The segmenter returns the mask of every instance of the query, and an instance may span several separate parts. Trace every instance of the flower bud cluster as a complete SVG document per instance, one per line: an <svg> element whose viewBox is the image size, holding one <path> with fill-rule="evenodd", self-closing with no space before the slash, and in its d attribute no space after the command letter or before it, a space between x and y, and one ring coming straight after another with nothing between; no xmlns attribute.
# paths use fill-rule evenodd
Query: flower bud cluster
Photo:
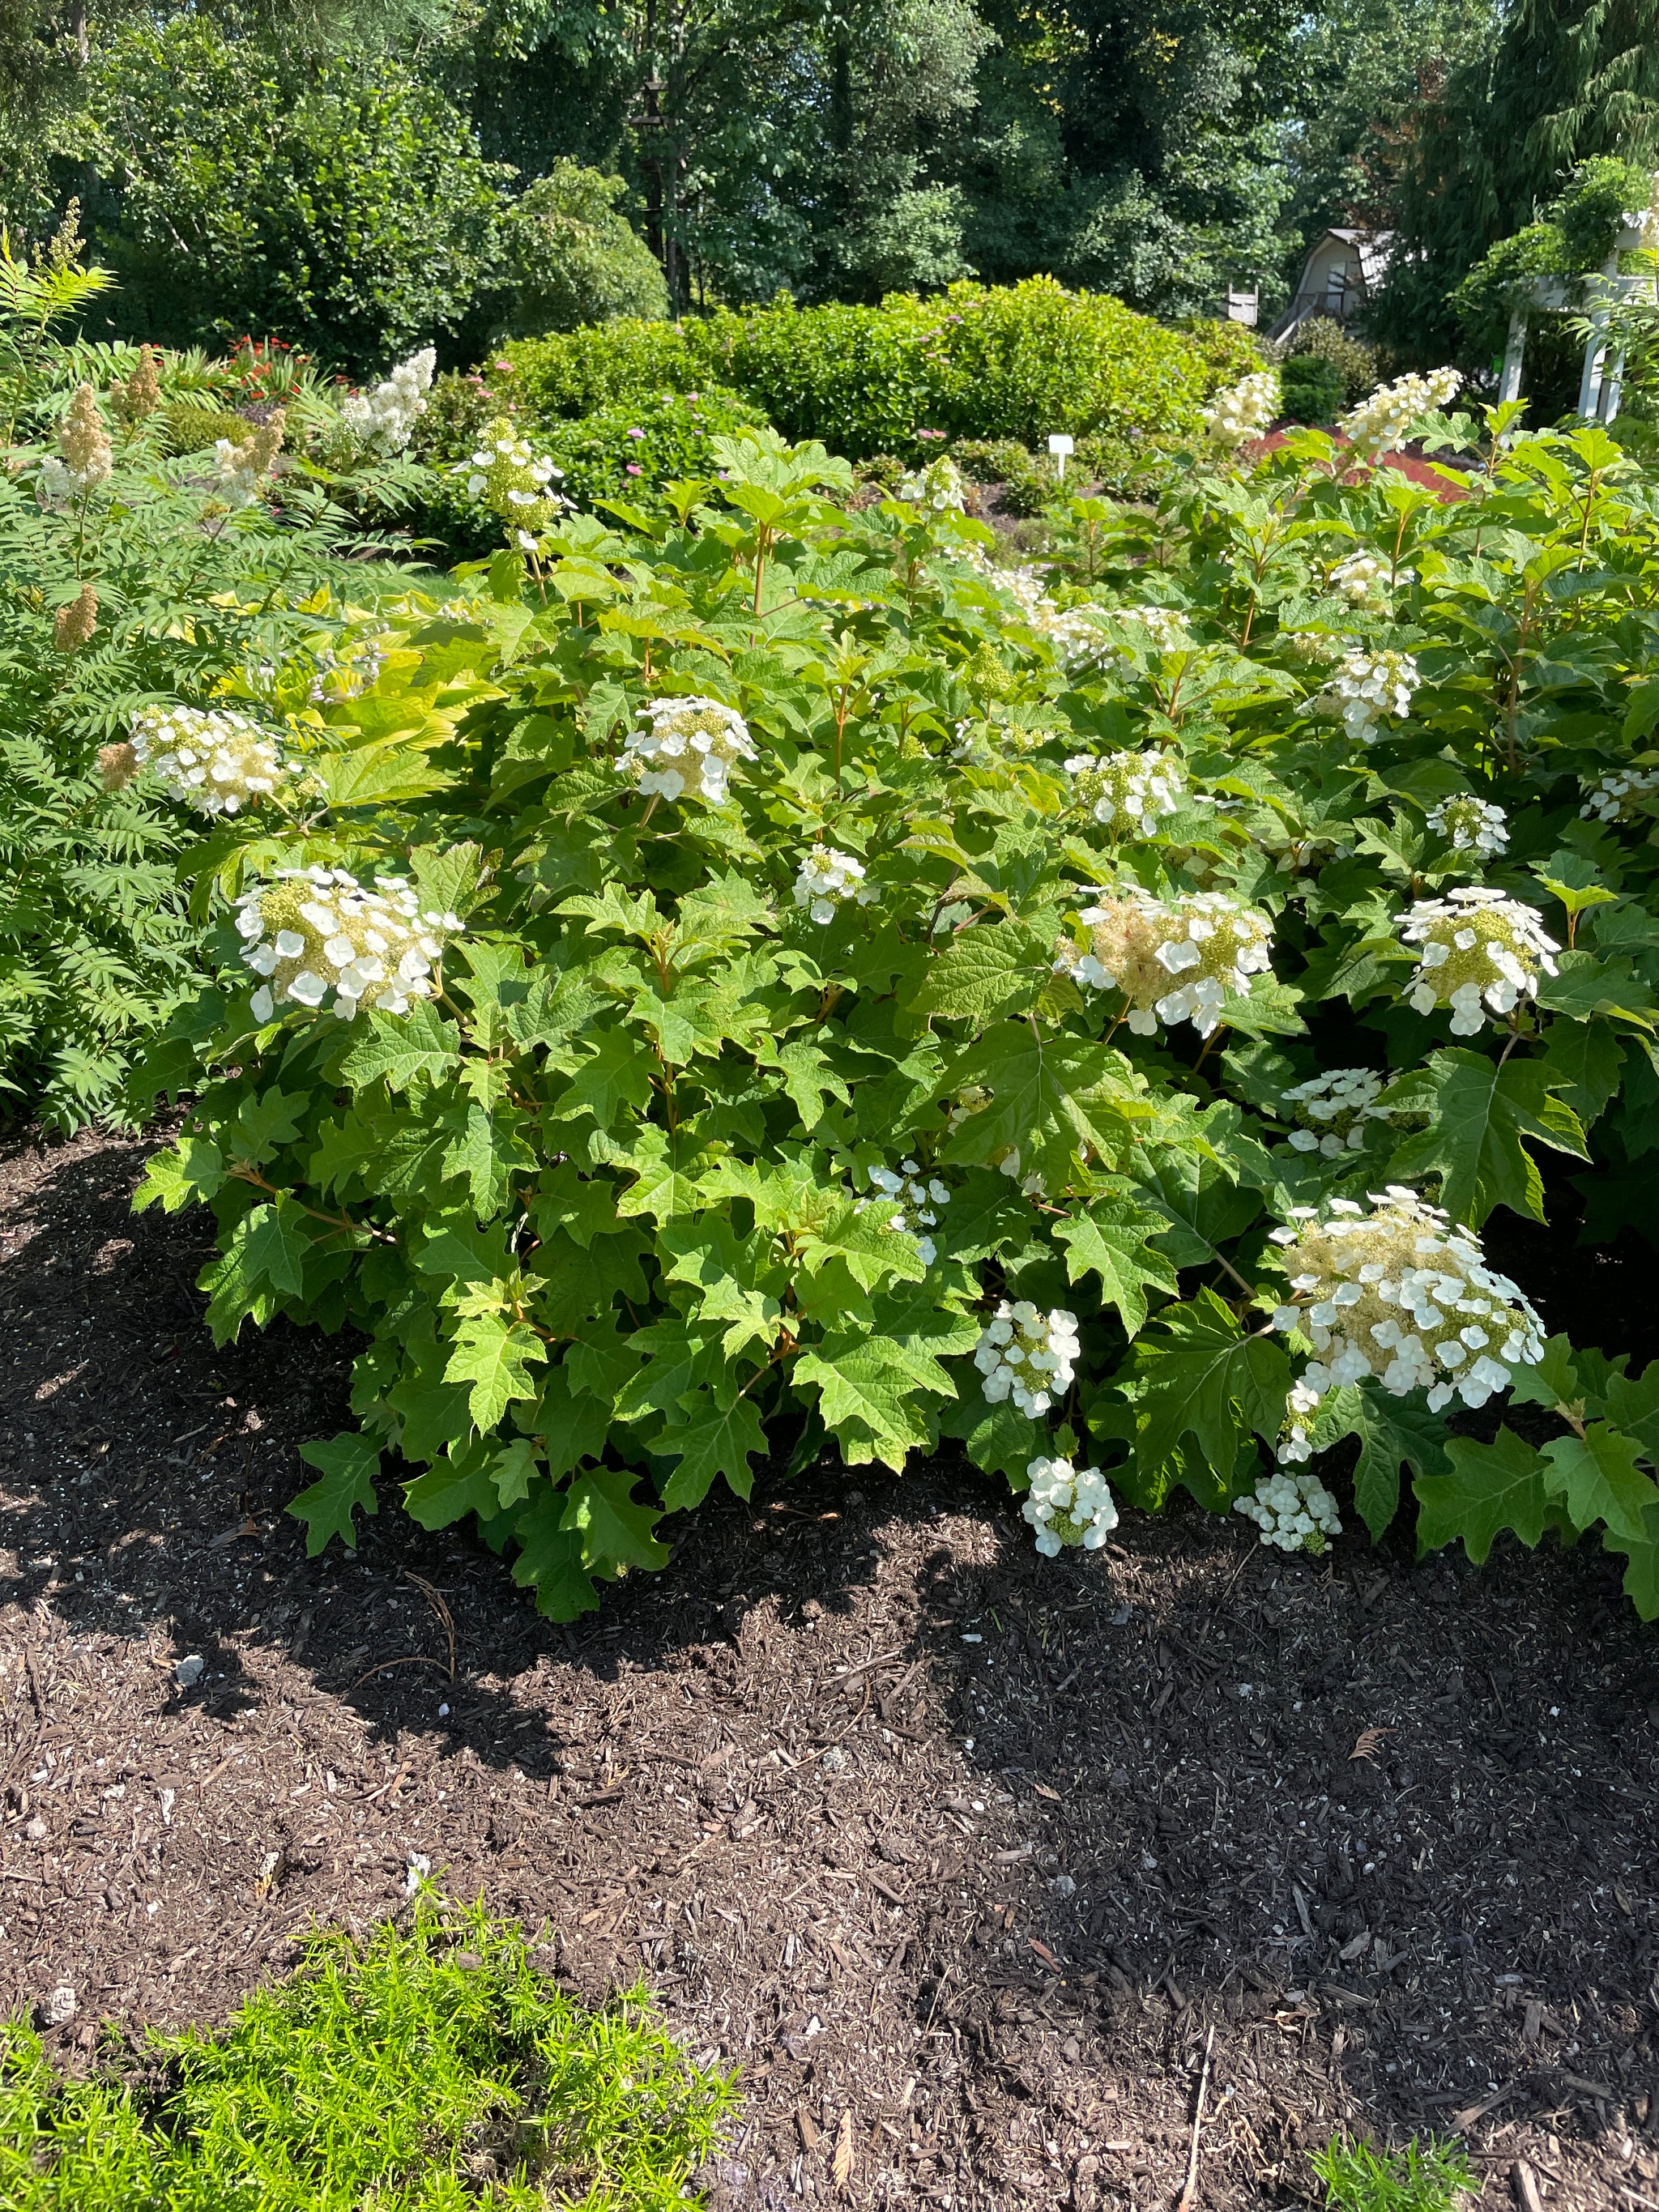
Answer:
<svg viewBox="0 0 1659 2212"><path fill-rule="evenodd" d="M1363 459L1372 459L1404 439L1419 419L1448 405L1461 386L1462 378L1458 371L1446 367L1425 375L1413 372L1376 389L1361 404L1339 419L1337 427Z"/></svg>
<svg viewBox="0 0 1659 2212"><path fill-rule="evenodd" d="M230 709L156 705L141 709L131 723L131 743L137 767L153 770L170 797L210 816L233 815L274 793L287 770L274 736L243 714Z"/></svg>
<svg viewBox="0 0 1659 2212"><path fill-rule="evenodd" d="M1029 1489L1022 1508L1023 1516L1036 1532L1036 1548L1043 1557L1055 1558L1063 1548L1100 1549L1120 1518L1108 1484L1097 1467L1076 1472L1070 1459L1038 1457L1028 1463Z"/></svg>
<svg viewBox="0 0 1659 2212"><path fill-rule="evenodd" d="M1073 1382L1079 1348L1077 1316L1063 1309L1045 1313L1026 1299L1011 1303L1004 1299L981 1334L974 1357L983 1378L984 1400L995 1405L1011 1398L1018 1411L1034 1419L1041 1418Z"/></svg>
<svg viewBox="0 0 1659 2212"><path fill-rule="evenodd" d="M100 414L96 392L89 382L77 386L58 432L58 454L48 457L40 468L36 497L41 506L55 509L108 483L112 474L112 449Z"/></svg>
<svg viewBox="0 0 1659 2212"><path fill-rule="evenodd" d="M1167 754L1122 752L1100 757L1080 753L1067 758L1063 766L1073 781L1076 799L1114 839L1152 836L1159 817L1179 811L1186 793L1186 776L1179 762Z"/></svg>
<svg viewBox="0 0 1659 2212"><path fill-rule="evenodd" d="M738 760L758 757L745 722L736 711L711 698L695 696L662 696L640 710L650 726L629 733L617 772L632 776L642 792L677 801L695 780L699 794L712 806L725 804L731 767Z"/></svg>
<svg viewBox="0 0 1659 2212"><path fill-rule="evenodd" d="M386 455L401 451L407 446L416 420L424 412L435 366L435 350L428 346L392 369L388 377L369 391L350 392L342 406L342 419L347 432L364 447Z"/></svg>
<svg viewBox="0 0 1659 2212"><path fill-rule="evenodd" d="M936 514L964 511L965 492L963 477L956 463L947 455L939 455L924 466L904 476L898 487L898 498L926 507Z"/></svg>
<svg viewBox="0 0 1659 2212"><path fill-rule="evenodd" d="M361 696L376 684L386 657L382 645L374 639L363 639L349 646L342 653L326 646L313 649L316 670L307 693L312 704L325 704L343 702Z"/></svg>
<svg viewBox="0 0 1659 2212"><path fill-rule="evenodd" d="M1331 591L1356 607L1378 605L1386 596L1389 580L1389 565L1373 556L1358 552L1333 567L1328 580Z"/></svg>
<svg viewBox="0 0 1659 2212"><path fill-rule="evenodd" d="M1610 823L1629 817L1648 804L1659 791L1659 768L1631 768L1607 771L1595 779L1581 778L1580 782L1586 801L1580 810L1581 817Z"/></svg>
<svg viewBox="0 0 1659 2212"><path fill-rule="evenodd" d="M1337 1500L1315 1476L1294 1476L1280 1472L1259 1480L1252 1494L1234 1498L1233 1510L1255 1522L1261 1529L1260 1543L1289 1552L1322 1553L1330 1539L1341 1532Z"/></svg>
<svg viewBox="0 0 1659 2212"><path fill-rule="evenodd" d="M1372 1194L1370 1214L1354 1200L1332 1200L1322 1218L1311 1206L1290 1209L1290 1226L1274 1231L1294 1299L1274 1310L1273 1325L1285 1332L1304 1328L1315 1350L1292 1398L1281 1458L1305 1459L1312 1416L1328 1390L1375 1376L1392 1395L1426 1388L1430 1409L1438 1411L1456 1395L1473 1409L1510 1385L1515 1365L1537 1364L1545 1347L1541 1325L1532 1306L1511 1279L1486 1267L1478 1238L1402 1186Z"/></svg>
<svg viewBox="0 0 1659 2212"><path fill-rule="evenodd" d="M1497 856L1505 850L1509 836L1506 817L1500 807L1471 794L1459 794L1438 803L1427 815L1428 828L1445 839L1455 852L1468 853L1482 859Z"/></svg>
<svg viewBox="0 0 1659 2212"><path fill-rule="evenodd" d="M1419 946L1419 963L1407 995L1413 1010L1425 1015L1443 1006L1451 1009L1453 1035L1474 1036L1484 1026L1483 1002L1494 1017L1507 1016L1522 997L1534 994L1539 971L1555 975L1558 944L1546 934L1535 910L1486 886L1458 886L1443 900L1418 902L1402 921L1403 941Z"/></svg>
<svg viewBox="0 0 1659 2212"><path fill-rule="evenodd" d="M158 355L147 343L139 346L137 362L125 385L117 383L112 389L112 401L119 417L131 428L157 412L161 405Z"/></svg>
<svg viewBox="0 0 1659 2212"><path fill-rule="evenodd" d="M504 417L490 422L469 460L455 472L465 477L467 496L480 501L507 526L516 545L527 552L539 550L536 532L547 528L566 501L551 487L563 477L549 455L538 455Z"/></svg>
<svg viewBox="0 0 1659 2212"><path fill-rule="evenodd" d="M1087 950L1063 939L1056 947L1054 969L1091 988L1117 988L1129 1002L1127 1025L1135 1035L1152 1035L1160 1018L1167 1024L1190 1018L1200 1036L1208 1036L1218 1025L1227 991L1247 992L1250 976L1269 967L1271 933L1267 919L1222 892L1188 892L1164 903L1138 887L1080 911L1079 919L1091 932Z"/></svg>
<svg viewBox="0 0 1659 2212"><path fill-rule="evenodd" d="M939 1226L939 1208L950 1203L951 1191L938 1177L927 1177L915 1158L902 1160L897 1170L878 1167L867 1170L872 1188L884 1198L897 1200L905 1210L893 1217L889 1225L894 1230L908 1233L915 1238L925 1264L932 1267L938 1254L933 1237L922 1232Z"/></svg>
<svg viewBox="0 0 1659 2212"><path fill-rule="evenodd" d="M1299 1126L1291 1131L1287 1140L1295 1150L1334 1158L1363 1146L1365 1122L1374 1120L1388 1122L1389 1113L1374 1103L1383 1088L1382 1079L1371 1068L1356 1067L1333 1070L1282 1091L1281 1099L1294 1109Z"/></svg>
<svg viewBox="0 0 1659 2212"><path fill-rule="evenodd" d="M1345 653L1327 688L1327 695L1338 703L1349 735L1360 744L1371 741L1383 716L1403 717L1409 714L1413 694L1422 681L1413 657L1392 648L1372 652L1356 647Z"/></svg>
<svg viewBox="0 0 1659 2212"><path fill-rule="evenodd" d="M75 600L58 608L54 615L53 638L57 649L66 653L79 651L88 644L96 631L99 602L94 586L86 582Z"/></svg>
<svg viewBox="0 0 1659 2212"><path fill-rule="evenodd" d="M864 906L873 902L878 894L865 880L865 865L852 856L817 842L803 862L793 889L796 905L807 908L813 921L825 926L833 919L837 905L850 901Z"/></svg>
<svg viewBox="0 0 1659 2212"><path fill-rule="evenodd" d="M264 981L251 1001L254 1018L264 1023L288 1003L315 1010L334 993L333 1012L343 1019L352 1019L362 1005L398 1015L434 992L431 972L447 940L463 927L454 914L422 908L417 894L403 877L379 877L373 890L364 887L348 870L318 867L283 872L276 884L252 890L236 902L246 963Z"/></svg>
<svg viewBox="0 0 1659 2212"><path fill-rule="evenodd" d="M1212 406L1202 412L1202 422L1212 442L1228 450L1235 450L1250 440L1265 434L1280 411L1282 404L1280 379L1277 369L1267 369L1250 374L1218 394Z"/></svg>
<svg viewBox="0 0 1659 2212"><path fill-rule="evenodd" d="M270 473L283 443L285 428L285 410L278 407L264 425L256 428L249 439L239 444L224 438L215 442L216 476L220 496L233 509L245 508L258 499L263 480Z"/></svg>

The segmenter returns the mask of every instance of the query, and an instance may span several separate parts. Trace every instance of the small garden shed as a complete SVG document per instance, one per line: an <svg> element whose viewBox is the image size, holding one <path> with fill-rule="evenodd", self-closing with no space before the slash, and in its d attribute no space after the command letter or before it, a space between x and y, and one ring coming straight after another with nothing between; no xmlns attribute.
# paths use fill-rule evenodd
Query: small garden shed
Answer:
<svg viewBox="0 0 1659 2212"><path fill-rule="evenodd" d="M1346 324L1356 319L1376 291L1388 264L1393 238L1392 232L1349 228L1328 228L1308 253L1294 295L1268 334L1276 341L1289 337L1301 323L1317 316Z"/></svg>

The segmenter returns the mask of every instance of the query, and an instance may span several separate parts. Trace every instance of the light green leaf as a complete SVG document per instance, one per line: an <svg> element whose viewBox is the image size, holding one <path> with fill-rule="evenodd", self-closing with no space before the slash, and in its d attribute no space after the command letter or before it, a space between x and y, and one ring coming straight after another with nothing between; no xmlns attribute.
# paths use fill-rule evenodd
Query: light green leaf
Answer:
<svg viewBox="0 0 1659 2212"><path fill-rule="evenodd" d="M488 1468L501 1510L525 1501L541 1467L534 1444L528 1438L520 1437L510 1440L495 1456Z"/></svg>
<svg viewBox="0 0 1659 2212"><path fill-rule="evenodd" d="M1540 1455L1503 1425L1491 1445L1459 1437L1449 1437L1445 1448L1453 1471L1444 1476L1419 1476L1413 1484L1420 1507L1417 1540L1421 1550L1435 1550L1460 1537L1472 1562L1483 1565L1500 1530L1511 1529L1528 1549L1536 1547L1549 1510L1545 1463Z"/></svg>
<svg viewBox="0 0 1659 2212"><path fill-rule="evenodd" d="M226 1171L219 1146L204 1139L185 1134L173 1148L152 1155L133 1200L133 1210L140 1212L159 1200L167 1213L176 1213L187 1205L208 1202L223 1184Z"/></svg>
<svg viewBox="0 0 1659 2212"><path fill-rule="evenodd" d="M361 1510L372 1517L379 1511L373 1480L380 1468L380 1447L361 1432L340 1432L332 1438L301 1443L299 1456L320 1471L320 1479L294 1498L285 1510L306 1524L307 1557L318 1556L332 1536L338 1535L348 1550L356 1551L355 1511Z"/></svg>
<svg viewBox="0 0 1659 2212"><path fill-rule="evenodd" d="M896 1348L874 1337L840 1346L831 1359L811 1349L803 1352L795 1364L794 1375L799 1385L817 1385L823 1422L837 1437L848 1464L865 1464L875 1457L902 1473L910 1449L926 1448L932 1442L928 1426L917 1410L917 1382L908 1364L896 1356Z"/></svg>
<svg viewBox="0 0 1659 2212"><path fill-rule="evenodd" d="M1241 1428L1272 1441L1280 1430L1290 1384L1290 1361L1283 1347L1269 1334L1245 1335L1231 1310L1206 1287L1192 1301L1162 1310L1154 1332L1138 1336L1118 1379L1123 1395L1136 1407L1135 1452L1142 1479L1149 1481L1176 1455L1182 1437L1190 1434L1216 1480L1225 1482L1237 1460Z"/></svg>
<svg viewBox="0 0 1659 2212"><path fill-rule="evenodd" d="M406 1510L422 1528L434 1530L454 1525L471 1511L488 1520L501 1510L489 1464L489 1446L483 1439L473 1438L457 1451L453 1449L435 1461L429 1472L406 1486L404 1495Z"/></svg>
<svg viewBox="0 0 1659 2212"><path fill-rule="evenodd" d="M274 1202L252 1208L237 1225L236 1234L244 1244L247 1279L253 1283L267 1279L275 1290L297 1297L303 1291L304 1259L311 1241L305 1230L305 1216L287 1194L280 1194Z"/></svg>
<svg viewBox="0 0 1659 2212"><path fill-rule="evenodd" d="M540 1339L525 1324L486 1313L465 1321L444 1370L447 1382L470 1382L469 1410L471 1421L480 1431L494 1428L514 1401L536 1399L539 1387L530 1371L532 1363L545 1362L548 1351Z"/></svg>
<svg viewBox="0 0 1659 2212"><path fill-rule="evenodd" d="M929 963L921 990L909 1006L912 1012L984 1024L1000 1015L1018 1011L1033 1003L1048 978L1051 966L1042 941L1023 925L1006 921L995 926L981 925L963 930Z"/></svg>
<svg viewBox="0 0 1659 2212"><path fill-rule="evenodd" d="M1117 1308L1127 1334L1133 1339L1146 1320L1146 1285L1173 1297L1179 1291L1176 1273L1168 1259L1145 1243L1148 1221L1146 1211L1120 1200L1098 1200L1088 1212L1056 1222L1053 1232L1066 1249L1067 1279L1076 1284L1091 1272L1100 1276L1105 1302Z"/></svg>
<svg viewBox="0 0 1659 2212"><path fill-rule="evenodd" d="M1540 1223L1544 1220L1541 1177L1522 1138L1587 1158L1583 1127L1569 1106L1555 1094L1564 1083L1543 1061L1513 1058L1502 1065L1469 1050L1454 1049L1434 1052L1424 1069L1401 1078L1382 1094L1381 1103L1401 1111L1427 1113L1431 1125L1401 1145L1386 1170L1388 1181L1408 1182L1437 1174L1443 1178L1441 1203L1456 1219L1477 1229L1498 1204Z"/></svg>
<svg viewBox="0 0 1659 2212"><path fill-rule="evenodd" d="M1638 1542L1643 1538L1646 1510L1659 1504L1659 1488L1637 1468L1644 1447L1601 1422L1591 1422L1582 1437L1573 1435L1554 1439L1541 1449L1550 1470L1543 1478L1549 1494L1564 1498L1573 1521L1583 1529L1601 1518L1614 1534Z"/></svg>
<svg viewBox="0 0 1659 2212"><path fill-rule="evenodd" d="M435 1083L459 1063L459 1035L453 1024L441 1018L429 1001L417 1001L405 1015L398 1016L371 1010L367 1018L367 1032L355 1045L342 1066L342 1079L356 1089L363 1089L383 1079L392 1091L408 1089L421 1076Z"/></svg>

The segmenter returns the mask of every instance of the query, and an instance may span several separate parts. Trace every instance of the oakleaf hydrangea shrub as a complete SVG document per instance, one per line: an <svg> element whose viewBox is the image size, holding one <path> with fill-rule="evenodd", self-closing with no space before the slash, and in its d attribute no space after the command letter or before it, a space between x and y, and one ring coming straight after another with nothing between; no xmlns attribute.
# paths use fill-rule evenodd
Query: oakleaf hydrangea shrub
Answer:
<svg viewBox="0 0 1659 2212"><path fill-rule="evenodd" d="M529 535L503 500L501 550L444 604L353 628L382 658L361 697L312 699L316 656L242 711L284 731L303 803L179 821L202 841L183 865L210 924L215 976L154 1054L151 1086L185 1094L181 1137L152 1160L142 1201L211 1208L219 1249L202 1279L219 1339L275 1318L359 1332L350 1426L304 1448L313 1479L293 1507L319 1550L396 1499L425 1527L473 1523L550 1616L592 1608L605 1580L662 1565L678 1515L815 1464L900 1470L947 1446L1008 1485L1056 1575L1085 1573L1115 1515L1188 1498L1297 1551L1379 1534L1404 1512L1424 1546L1593 1533L1627 1558L1633 1599L1659 1610L1659 1486L1650 1476L1653 1382L1568 1341L1541 1229L1580 1176L1590 1234L1659 1225L1649 1170L1659 905L1647 815L1583 816L1597 780L1640 761L1653 711L1646 489L1599 430L1524 434L1503 414L1445 430L1468 497L1445 501L1311 429L1257 459L1194 435L1155 507L1084 500L1040 573L1025 573L958 507L892 497L855 506L847 465L759 431L714 441L714 469L647 528L548 504ZM1372 409L1422 436L1437 385ZM1098 632L1101 654L1058 652L1046 610ZM1364 599L1330 588L1334 571L1363 559ZM1347 665L1356 712L1333 711L1330 677Z"/></svg>

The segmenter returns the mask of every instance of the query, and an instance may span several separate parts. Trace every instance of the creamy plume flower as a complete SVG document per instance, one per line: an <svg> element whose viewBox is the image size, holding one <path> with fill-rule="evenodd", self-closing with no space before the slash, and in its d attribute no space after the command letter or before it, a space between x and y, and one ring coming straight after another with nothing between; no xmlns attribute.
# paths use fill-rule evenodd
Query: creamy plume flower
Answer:
<svg viewBox="0 0 1659 2212"><path fill-rule="evenodd" d="M1250 374L1218 394L1211 407L1203 411L1202 419L1207 436L1214 445L1232 451L1265 433L1282 410L1280 376L1276 369L1270 368Z"/></svg>
<svg viewBox="0 0 1659 2212"><path fill-rule="evenodd" d="M1038 1456L1027 1464L1029 1489L1022 1507L1023 1516L1036 1532L1036 1548L1043 1557L1054 1558L1065 1548L1100 1549L1120 1518L1107 1481L1097 1467L1077 1471L1069 1459Z"/></svg>
<svg viewBox="0 0 1659 2212"><path fill-rule="evenodd" d="M275 883L252 890L236 902L245 962L263 981L251 1001L255 1019L264 1023L290 1006L318 1010L332 996L333 1012L343 1019L353 1018L362 1005L398 1015L434 992L433 972L446 943L462 929L461 919L452 913L423 908L417 893L403 877L380 876L371 890L346 870L319 867L283 871Z"/></svg>
<svg viewBox="0 0 1659 2212"><path fill-rule="evenodd" d="M1073 785L1075 799L1114 840L1153 836L1159 819L1179 811L1186 795L1186 778L1179 761L1169 754L1123 752L1101 757L1081 753L1066 758L1064 767Z"/></svg>
<svg viewBox="0 0 1659 2212"><path fill-rule="evenodd" d="M865 881L866 871L863 862L835 848L817 842L803 861L793 888L795 904L807 909L813 921L824 926L833 920L837 905L851 902L863 906L873 902L878 894Z"/></svg>
<svg viewBox="0 0 1659 2212"><path fill-rule="evenodd" d="M170 797L210 816L234 814L274 793L287 772L275 737L243 714L231 709L155 705L140 710L131 723L131 744L139 765L155 773Z"/></svg>
<svg viewBox="0 0 1659 2212"><path fill-rule="evenodd" d="M157 354L148 343L140 345L136 368L125 383L115 386L112 402L119 418L131 428L156 412L161 404Z"/></svg>
<svg viewBox="0 0 1659 2212"><path fill-rule="evenodd" d="M264 424L255 428L248 440L235 443L226 438L215 442L216 476L220 496L234 510L252 505L260 495L262 486L271 472L283 444L285 429L285 410L278 407Z"/></svg>
<svg viewBox="0 0 1659 2212"><path fill-rule="evenodd" d="M1072 1385L1079 1348L1077 1316L1065 1309L1045 1312L1027 1300L1003 1301L981 1334L974 1361L983 1376L983 1396L993 1405L1011 1399L1018 1411L1036 1420Z"/></svg>
<svg viewBox="0 0 1659 2212"><path fill-rule="evenodd" d="M1458 794L1438 803L1427 815L1427 827L1445 839L1454 851L1481 859L1497 856L1505 850L1509 836L1506 816L1501 808L1473 794Z"/></svg>
<svg viewBox="0 0 1659 2212"><path fill-rule="evenodd" d="M1377 388L1359 405L1340 418L1337 426L1362 459L1371 460L1407 437L1418 420L1448 405L1463 382L1460 372L1445 367L1425 375L1412 372Z"/></svg>
<svg viewBox="0 0 1659 2212"><path fill-rule="evenodd" d="M96 392L89 382L77 386L58 432L58 454L48 456L41 466L35 492L40 504L49 508L60 507L107 483L112 475L112 450L99 410Z"/></svg>
<svg viewBox="0 0 1659 2212"><path fill-rule="evenodd" d="M640 710L649 726L629 732L617 771L634 779L641 791L674 801L693 787L709 805L724 805L732 767L738 760L756 760L757 754L745 722L736 711L709 697L661 696Z"/></svg>
<svg viewBox="0 0 1659 2212"><path fill-rule="evenodd" d="M1128 1000L1127 1025L1135 1035L1154 1035L1158 1023L1191 1019L1201 1036L1218 1027L1227 992L1248 992L1251 976L1270 967L1271 929L1267 919L1222 892L1186 893L1162 902L1143 890L1133 888L1080 911L1078 920L1090 933L1085 947L1064 938L1056 945L1054 968L1089 989L1118 988Z"/></svg>
<svg viewBox="0 0 1659 2212"><path fill-rule="evenodd" d="M60 652L71 653L82 649L96 632L99 602L95 588L88 582L83 585L76 599L56 611L53 626L54 644Z"/></svg>
<svg viewBox="0 0 1659 2212"><path fill-rule="evenodd" d="M351 392L342 405L342 419L348 433L367 449L383 455L400 452L407 446L417 419L424 412L435 366L435 349L428 346L393 368L385 380L369 390Z"/></svg>
<svg viewBox="0 0 1659 2212"><path fill-rule="evenodd" d="M102 789L107 793L113 794L125 789L140 772L140 765L136 750L131 743L125 741L106 744L100 749L97 757L97 769Z"/></svg>
<svg viewBox="0 0 1659 2212"><path fill-rule="evenodd" d="M1486 886L1458 886L1443 900L1418 902L1402 920L1402 940L1419 948L1419 965L1407 994L1416 1012L1425 1015L1441 1006L1451 1009L1453 1034L1473 1036L1484 1027L1486 1008L1495 1018L1508 1015L1522 998L1534 994L1539 972L1555 975L1558 944L1546 934L1536 910Z"/></svg>

